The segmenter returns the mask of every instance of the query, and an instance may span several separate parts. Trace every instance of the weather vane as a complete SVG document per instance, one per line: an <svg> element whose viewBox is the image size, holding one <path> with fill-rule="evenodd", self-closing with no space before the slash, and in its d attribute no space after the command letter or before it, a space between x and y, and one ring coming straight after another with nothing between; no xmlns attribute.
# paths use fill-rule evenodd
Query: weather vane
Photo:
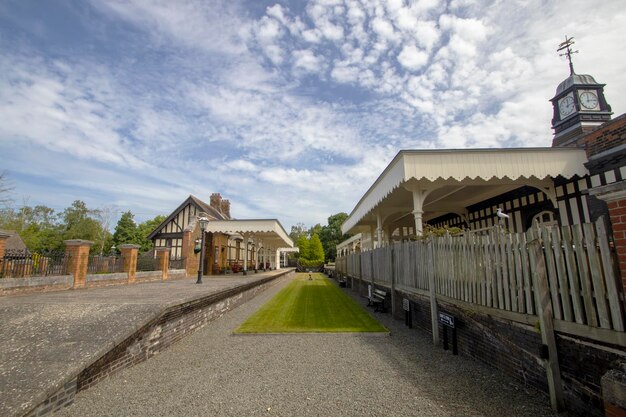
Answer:
<svg viewBox="0 0 626 417"><path fill-rule="evenodd" d="M574 75L574 70L571 55L580 52L577 50L572 52L571 46L575 43L572 37L568 38L566 34L565 41L559 44L557 52L565 51L564 53L560 53L559 56L566 56L569 62L570 75Z"/></svg>

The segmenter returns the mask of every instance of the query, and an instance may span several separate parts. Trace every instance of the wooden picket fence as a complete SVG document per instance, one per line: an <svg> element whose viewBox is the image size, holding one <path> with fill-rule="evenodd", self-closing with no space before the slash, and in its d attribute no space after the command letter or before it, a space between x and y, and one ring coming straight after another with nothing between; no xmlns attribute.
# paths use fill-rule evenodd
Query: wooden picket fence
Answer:
<svg viewBox="0 0 626 417"><path fill-rule="evenodd" d="M429 274L433 274L436 294L465 302L497 309L532 315L538 314L532 274L537 260L533 261L529 247L531 242L538 241L542 248L540 252L544 259L553 315L552 319L624 332L624 310L620 295L623 290L617 284L617 264L609 243L604 222L601 218L597 223L557 227L533 228L526 233L512 234L495 227L481 235L469 232L461 236L445 236L419 241L399 243L371 251L353 254L337 259L335 268L339 273L366 281L411 292L429 291Z"/></svg>

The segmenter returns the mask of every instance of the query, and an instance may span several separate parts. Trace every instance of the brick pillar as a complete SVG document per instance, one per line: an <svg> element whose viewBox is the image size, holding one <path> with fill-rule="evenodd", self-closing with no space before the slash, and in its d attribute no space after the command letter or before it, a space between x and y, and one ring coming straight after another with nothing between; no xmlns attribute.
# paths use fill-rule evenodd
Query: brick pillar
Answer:
<svg viewBox="0 0 626 417"><path fill-rule="evenodd" d="M167 281L168 277L169 263L170 252L170 248L155 248L158 261L159 268L162 272L162 279Z"/></svg>
<svg viewBox="0 0 626 417"><path fill-rule="evenodd" d="M68 272L74 276L74 283L73 288L85 288L88 263L88 260L90 248L93 243L94 242L85 240L76 239L74 240L65 240L66 249L65 253L68 258Z"/></svg>
<svg viewBox="0 0 626 417"><path fill-rule="evenodd" d="M124 272L127 272L128 276L128 283L134 283L136 280L137 256L138 254L139 245L131 244L124 244L119 246L123 260Z"/></svg>
<svg viewBox="0 0 626 417"><path fill-rule="evenodd" d="M624 293L626 294L626 179L619 182L594 188L589 191L590 195L594 195L598 198L607 202L613 233L614 242L619 264L621 282Z"/></svg>
<svg viewBox="0 0 626 417"><path fill-rule="evenodd" d="M0 273L2 273L3 269L3 259L5 252L5 247L7 239L11 236L9 234L1 233L0 234Z"/></svg>
<svg viewBox="0 0 626 417"><path fill-rule="evenodd" d="M190 274L189 270L189 266L192 262L190 256L194 256L193 251L194 243L192 230L183 230L182 247L181 255L184 260L183 261L182 269L185 269L188 277Z"/></svg>

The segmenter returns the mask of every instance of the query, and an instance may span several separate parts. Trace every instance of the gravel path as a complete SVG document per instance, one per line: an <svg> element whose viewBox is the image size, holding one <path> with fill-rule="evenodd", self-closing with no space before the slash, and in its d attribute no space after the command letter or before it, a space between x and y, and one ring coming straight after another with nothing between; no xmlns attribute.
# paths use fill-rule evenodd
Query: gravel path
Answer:
<svg viewBox="0 0 626 417"><path fill-rule="evenodd" d="M453 356L448 352L433 347L430 338L423 332L407 329L401 321L392 320L389 314L375 313L376 317L392 332L392 336L338 335L232 335L232 331L251 314L287 283L283 280L241 307L234 310L155 357L130 369L125 370L78 395L75 403L54 416L352 416L552 416L547 396L525 388L472 360Z"/></svg>

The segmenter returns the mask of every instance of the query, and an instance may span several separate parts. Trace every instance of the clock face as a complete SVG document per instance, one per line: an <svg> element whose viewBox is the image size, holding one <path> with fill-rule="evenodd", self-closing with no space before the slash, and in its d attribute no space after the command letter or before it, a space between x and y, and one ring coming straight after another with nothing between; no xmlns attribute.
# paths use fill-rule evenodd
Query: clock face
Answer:
<svg viewBox="0 0 626 417"><path fill-rule="evenodd" d="M571 114L575 111L575 106L574 101L572 96L569 95L559 100L558 105L559 103L559 111L560 115L562 118L567 116Z"/></svg>
<svg viewBox="0 0 626 417"><path fill-rule="evenodd" d="M598 107L598 98L594 92L586 91L587 92L582 92L579 97L580 97L580 102L582 106L586 109L590 110L595 109Z"/></svg>

